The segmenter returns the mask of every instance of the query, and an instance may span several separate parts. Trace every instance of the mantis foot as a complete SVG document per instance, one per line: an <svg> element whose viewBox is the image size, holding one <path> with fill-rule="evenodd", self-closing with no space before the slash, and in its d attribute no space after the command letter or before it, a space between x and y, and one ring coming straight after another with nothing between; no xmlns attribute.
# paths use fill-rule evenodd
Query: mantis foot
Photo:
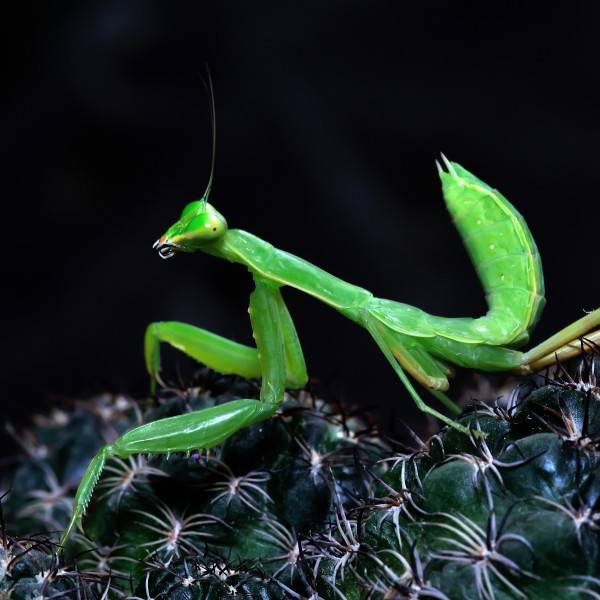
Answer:
<svg viewBox="0 0 600 600"><path fill-rule="evenodd" d="M138 454L165 454L192 451L198 449L208 449L222 443L239 430L269 418L277 412L278 405L250 399L240 399L197 411L162 419L139 426L127 432L112 444L103 447L91 461L79 485L74 502L72 517L61 539L59 551L64 547L73 529L79 525L91 499L95 487L100 477L107 459L114 457L126 458Z"/></svg>

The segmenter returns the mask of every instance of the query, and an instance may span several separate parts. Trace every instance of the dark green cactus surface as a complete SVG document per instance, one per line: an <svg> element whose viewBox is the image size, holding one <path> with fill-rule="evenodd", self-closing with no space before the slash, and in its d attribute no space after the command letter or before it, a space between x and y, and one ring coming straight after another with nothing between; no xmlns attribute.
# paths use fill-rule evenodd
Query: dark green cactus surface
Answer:
<svg viewBox="0 0 600 600"><path fill-rule="evenodd" d="M278 417L242 431L212 452L112 460L108 463L80 531L74 536L59 561L53 544L67 523L75 487L95 450L137 424L259 393L255 383L202 370L192 388L163 390L157 402L140 403L126 397L106 395L36 420L35 428L15 435L23 448L22 462L6 477L0 555L0 597L29 600L36 598L246 599L375 600L408 599L492 600L600 598L600 388L596 379L600 360L589 354L581 361L556 369L551 378L536 377L523 382L510 399L478 398L459 419L473 430L470 437L446 428L425 442L414 436L414 449L380 438L367 419L315 398L306 390L289 396Z"/></svg>

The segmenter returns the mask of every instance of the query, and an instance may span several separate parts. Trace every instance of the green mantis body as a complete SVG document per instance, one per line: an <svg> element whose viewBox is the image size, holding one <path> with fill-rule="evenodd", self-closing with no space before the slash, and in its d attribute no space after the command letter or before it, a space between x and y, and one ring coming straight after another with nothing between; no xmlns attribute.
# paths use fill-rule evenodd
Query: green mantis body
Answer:
<svg viewBox="0 0 600 600"><path fill-rule="evenodd" d="M202 252L246 267L255 281L249 311L256 347L245 346L193 326L177 322L160 322L149 325L145 340L145 359L153 384L160 379L160 342L168 343L217 371L262 379L260 398L237 400L205 410L163 419L135 428L99 451L84 475L76 495L72 519L62 539L63 544L84 513L107 457L117 456L122 458L141 453L168 453L207 449L221 443L240 429L274 416L283 400L285 389L299 389L307 383L307 373L297 333L281 294L281 288L289 285L323 302L368 331L421 410L464 432L465 428L426 404L413 386L407 372L455 413L459 410L444 394L453 365L486 371L513 371L526 374L579 352L582 344L576 338L586 334L591 341L599 340L600 309L595 310L526 353L516 349L526 343L544 305L544 285L539 253L524 219L502 195L457 164L443 158L447 171L437 164L446 205L467 248L487 296L489 311L481 318L448 318L435 316L408 305L376 297L369 291L341 280L297 256L281 250L245 231L229 229L223 216L207 201L211 183L201 200L187 204L180 217L154 245L163 258L169 258L178 252Z"/></svg>

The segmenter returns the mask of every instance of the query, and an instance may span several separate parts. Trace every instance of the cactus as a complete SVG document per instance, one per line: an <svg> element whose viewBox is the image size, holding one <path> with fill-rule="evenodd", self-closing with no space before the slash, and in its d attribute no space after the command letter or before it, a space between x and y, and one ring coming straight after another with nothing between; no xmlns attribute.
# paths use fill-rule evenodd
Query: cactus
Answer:
<svg viewBox="0 0 600 600"><path fill-rule="evenodd" d="M0 546L0 598L15 600L32 600L48 598L94 597L94 589L104 593L110 591L110 581L97 574L83 574L75 570L60 567L54 545L45 536L35 535L21 538L14 536L9 536L2 521L2 538Z"/></svg>
<svg viewBox="0 0 600 600"><path fill-rule="evenodd" d="M178 586L188 587L198 597L229 597L235 589L239 597L285 598L287 588L302 587L305 574L300 568L299 539L306 539L328 524L334 495L347 501L366 492L366 467L378 470L377 461L385 457L387 449L370 423L304 391L289 396L277 418L247 429L209 453L115 459L108 464L80 531L66 550L66 564L76 564L80 573L96 573L112 580L112 594L137 594L143 598L155 588L170 596ZM258 394L256 382L218 375L203 368L190 388L163 390L157 402L140 403L123 396L104 395L89 402L78 402L67 411L56 411L49 417L37 417L35 430L19 435L26 456L11 478L10 493L4 504L12 532L25 535L32 531L44 532L55 540L67 521L75 487L92 454L102 445L139 423Z"/></svg>
<svg viewBox="0 0 600 600"><path fill-rule="evenodd" d="M80 531L66 549L63 565L57 565L53 543L67 522L74 489L91 456L98 448L139 423L214 405L238 397L254 397L258 390L254 382L201 370L190 388L164 388L156 402L106 395L36 419L35 428L18 436L26 456L10 478L10 493L3 504L7 519L0 565L0 595L11 589L11 598L68 596L76 589L86 590L82 597L205 599L409 599L494 600L600 598L600 389L596 378L600 359L592 353L572 365L558 367L552 377L525 380L510 399L481 398L466 408L459 421L471 430L470 437L448 427L424 442L413 434L414 449L381 438L365 416L354 414L303 391L289 395L277 418L243 430L211 453L119 459L109 462ZM28 550L15 563L16 547Z"/></svg>
<svg viewBox="0 0 600 600"><path fill-rule="evenodd" d="M342 562L340 556L330 558L330 572L325 579L347 598L368 596L349 594L352 587L367 589L377 598L538 599L599 597L600 465L597 443L600 439L600 393L595 374L600 368L600 361L587 357L572 372L560 367L556 376L534 389L530 380L506 404L475 402L459 420L473 431L469 438L447 429L410 452L401 452L386 459L391 468L381 478L375 477L374 494L352 509L346 529L361 531L353 536L361 541L346 558L346 564L352 564L352 583L336 581L334 568Z"/></svg>

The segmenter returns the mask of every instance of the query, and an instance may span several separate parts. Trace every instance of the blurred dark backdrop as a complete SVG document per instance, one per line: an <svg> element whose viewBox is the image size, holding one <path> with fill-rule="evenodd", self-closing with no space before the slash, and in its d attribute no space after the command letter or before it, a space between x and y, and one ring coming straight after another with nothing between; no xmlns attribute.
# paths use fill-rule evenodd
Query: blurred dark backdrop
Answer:
<svg viewBox="0 0 600 600"><path fill-rule="evenodd" d="M597 263L600 124L598 73L598 3L448 2L168 2L114 1L20 4L19 14L5 15L4 111L1 126L3 178L2 408L12 420L64 397L108 389L142 394L148 387L141 354L145 324L160 319L186 320L246 343L251 341L246 309L252 280L242 269L203 255L181 256L164 263L150 247L188 201L201 195L208 177L210 138L207 100L200 78L205 61L210 64L216 92L218 140L213 201L230 222L378 294L446 315L480 315L486 307L473 270L444 209L433 159L442 151L503 191L524 214L544 258L548 304L534 339L542 339L598 303ZM365 332L312 299L290 290L286 295L302 339L310 371L342 399L382 406L378 415L422 423L402 387ZM179 358L170 354L169 373L176 374Z"/></svg>

